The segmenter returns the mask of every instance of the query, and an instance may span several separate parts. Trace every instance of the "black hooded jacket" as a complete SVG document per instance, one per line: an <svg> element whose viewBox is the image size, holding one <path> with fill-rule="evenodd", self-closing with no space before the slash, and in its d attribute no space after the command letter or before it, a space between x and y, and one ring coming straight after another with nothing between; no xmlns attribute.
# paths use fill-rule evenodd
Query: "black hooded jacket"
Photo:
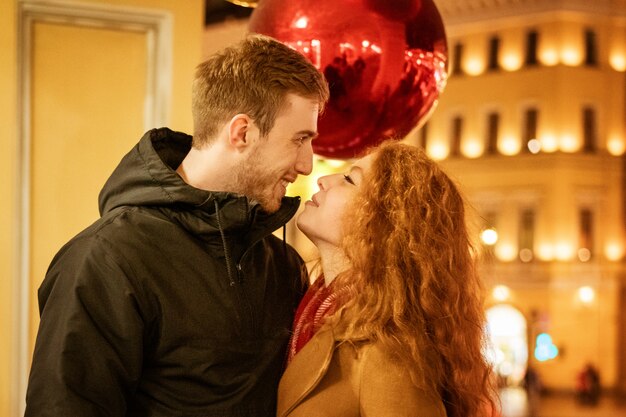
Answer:
<svg viewBox="0 0 626 417"><path fill-rule="evenodd" d="M269 215L240 195L199 190L185 183L174 171L191 147L191 136L166 129L150 130L121 162L100 193L101 218L65 245L53 259L38 295L41 317L27 394L26 417L135 416L186 416L190 417L267 416L275 415L276 390L282 371L293 315L302 293L302 260L293 249L271 234L295 214L300 200L284 197L280 211Z"/></svg>

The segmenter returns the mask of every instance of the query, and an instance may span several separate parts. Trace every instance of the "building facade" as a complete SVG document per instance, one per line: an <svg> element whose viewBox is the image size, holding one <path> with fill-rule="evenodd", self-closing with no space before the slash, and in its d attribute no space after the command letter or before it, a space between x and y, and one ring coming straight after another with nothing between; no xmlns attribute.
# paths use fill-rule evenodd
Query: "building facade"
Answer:
<svg viewBox="0 0 626 417"><path fill-rule="evenodd" d="M481 250L481 272L487 282L490 330L494 341L493 359L504 383L520 384L528 365L537 371L545 387L557 390L575 390L577 374L588 362L598 368L605 388L626 389L626 266L624 261L626 213L625 179L626 119L626 1L476 0L438 0L438 6L446 24L450 59L450 79L435 112L424 128L409 135L407 141L424 146L460 183L472 205L472 222Z"/></svg>

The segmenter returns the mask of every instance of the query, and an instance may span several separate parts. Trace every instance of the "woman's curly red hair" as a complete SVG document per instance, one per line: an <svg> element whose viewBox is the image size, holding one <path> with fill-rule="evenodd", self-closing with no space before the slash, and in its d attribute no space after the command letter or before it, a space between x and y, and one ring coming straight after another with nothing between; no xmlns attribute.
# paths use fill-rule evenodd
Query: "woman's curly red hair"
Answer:
<svg viewBox="0 0 626 417"><path fill-rule="evenodd" d="M352 268L337 278L354 286L354 298L345 306L355 313L349 328L348 338L367 336L382 343L410 370L414 382L432 392L438 392L444 401L448 417L474 417L492 414L495 410L490 368L482 354L486 342L482 284L477 273L470 240L466 226L464 200L454 183L420 148L398 143L386 143L374 151L374 160L345 219L343 248Z"/></svg>

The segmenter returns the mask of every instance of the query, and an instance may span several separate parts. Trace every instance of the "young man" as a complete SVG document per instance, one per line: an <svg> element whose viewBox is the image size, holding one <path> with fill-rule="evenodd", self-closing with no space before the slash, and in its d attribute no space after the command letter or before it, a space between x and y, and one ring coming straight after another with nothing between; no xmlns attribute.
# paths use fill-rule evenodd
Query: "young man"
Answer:
<svg viewBox="0 0 626 417"><path fill-rule="evenodd" d="M101 218L65 245L54 258L39 292L41 319L28 388L26 416L274 416L278 380L282 372L294 310L300 298L302 261L293 249L270 234L294 216L300 199L284 197L286 186L300 174L309 175L312 167L312 140L316 134L318 113L328 99L328 89L322 75L301 55L271 38L256 36L218 54L199 66L193 86L194 137L164 128L149 131L122 160L100 193Z"/></svg>

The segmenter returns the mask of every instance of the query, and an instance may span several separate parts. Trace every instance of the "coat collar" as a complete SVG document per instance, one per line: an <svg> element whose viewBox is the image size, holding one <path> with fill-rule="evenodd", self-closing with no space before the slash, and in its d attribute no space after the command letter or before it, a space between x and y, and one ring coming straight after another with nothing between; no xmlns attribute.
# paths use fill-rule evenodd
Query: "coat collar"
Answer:
<svg viewBox="0 0 626 417"><path fill-rule="evenodd" d="M357 342L357 340L347 341L345 337L346 324L350 322L351 311L342 310L337 314L341 315L338 325L334 327L329 324L323 326L292 360L282 377L280 383L277 416L282 417L287 415L307 397L320 383L327 372L336 348L343 343ZM359 338L358 341L366 341L366 338Z"/></svg>
<svg viewBox="0 0 626 417"><path fill-rule="evenodd" d="M312 338L294 358L287 368L280 382L277 415L281 417L285 416L295 408L318 385L324 376L331 361L336 344L332 329L329 327L324 327ZM279 398L282 394L283 398Z"/></svg>

